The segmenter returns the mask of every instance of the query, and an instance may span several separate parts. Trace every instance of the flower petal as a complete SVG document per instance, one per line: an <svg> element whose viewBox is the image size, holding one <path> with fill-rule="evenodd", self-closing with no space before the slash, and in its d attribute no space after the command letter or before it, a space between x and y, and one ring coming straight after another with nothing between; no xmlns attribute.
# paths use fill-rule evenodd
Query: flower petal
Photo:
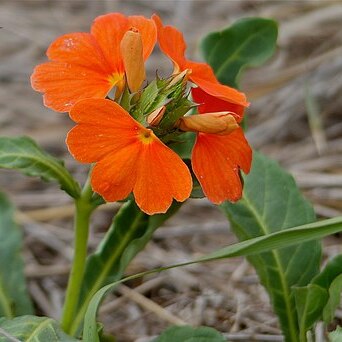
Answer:
<svg viewBox="0 0 342 342"><path fill-rule="evenodd" d="M207 93L198 87L196 88L192 88L192 97L195 102L199 104L198 109L199 113L204 114L204 113L217 112L228 111L234 113L233 115L238 123L242 121L244 113L245 107L240 105L234 104L227 101L222 100Z"/></svg>
<svg viewBox="0 0 342 342"><path fill-rule="evenodd" d="M134 27L138 30L141 35L143 46L143 55L145 62L147 59L151 54L156 43L157 39L157 31L155 23L152 19L148 19L142 16L131 16L129 17L128 18L130 27Z"/></svg>
<svg viewBox="0 0 342 342"><path fill-rule="evenodd" d="M53 42L52 42L47 51L47 56L51 61L60 62L81 66L104 75L111 75L113 71L111 68L94 36L89 33L69 33L71 34L66 34L58 38Z"/></svg>
<svg viewBox="0 0 342 342"><path fill-rule="evenodd" d="M112 202L124 199L130 194L135 184L137 175L136 162L139 157L140 149L140 143L133 143L111 153L102 159L94 166L91 177L91 182L93 190L101 195L107 202Z"/></svg>
<svg viewBox="0 0 342 342"><path fill-rule="evenodd" d="M69 114L72 120L78 123L68 134L66 142L70 152L78 161L90 163L98 161L113 151L117 151L131 144L136 141L137 132L141 126L120 106L116 103L110 100L104 99L87 99L78 102L72 109Z"/></svg>
<svg viewBox="0 0 342 342"><path fill-rule="evenodd" d="M157 138L152 143L143 145L139 158L136 162L137 172L137 178L133 192L138 206L145 212L149 214L161 213L165 213L172 203L173 198L181 202L187 199L190 195L192 188L192 182L191 175L186 165L177 154L167 147Z"/></svg>
<svg viewBox="0 0 342 342"><path fill-rule="evenodd" d="M180 72L187 69L191 70L189 77L191 81L197 85L209 94L223 100L246 107L248 103L244 94L233 88L220 84L216 78L212 69L207 63L199 63L188 60L185 57L186 44L182 33L172 26L164 26L161 20L157 15L153 15L153 19L157 25L159 46L163 53L167 55L173 62L176 68L176 72Z"/></svg>
<svg viewBox="0 0 342 342"><path fill-rule="evenodd" d="M156 42L157 33L156 32L156 28L154 22L150 19L145 18L141 16L134 16L126 17L119 13L112 13L100 16L95 19L91 28L91 32L94 36L101 47L106 59L111 62L111 66L117 73L124 73L124 68L120 50L120 43L124 35L131 27L135 27L141 33L143 45L143 54L145 61L151 53Z"/></svg>
<svg viewBox="0 0 342 342"><path fill-rule="evenodd" d="M235 89L225 85L219 83L214 74L213 70L208 64L204 63L200 63L189 61L187 61L185 68L192 71L189 77L191 81L199 87L205 92L212 96L228 102L246 107L250 104L247 102L245 94Z"/></svg>
<svg viewBox="0 0 342 342"><path fill-rule="evenodd" d="M75 65L59 62L49 62L37 66L34 71L31 77L31 86L37 91L45 93L44 98L44 104L48 107L60 112L65 112L70 110L70 109L78 100L86 98L104 98L110 90L112 86L106 77L106 75L83 66Z"/></svg>
<svg viewBox="0 0 342 342"><path fill-rule="evenodd" d="M158 17L155 13L152 17L156 24L158 32L158 41L161 51L171 59L175 65L179 72L184 70L183 67L186 61L185 56L186 45L183 34L174 27L172 26L164 26L159 16Z"/></svg>
<svg viewBox="0 0 342 342"><path fill-rule="evenodd" d="M120 13L111 13L104 15L98 16L94 21L91 28L91 32L100 46L106 58L110 63L112 69L119 73L123 73L124 69L120 51L120 43L125 32L129 29L129 25L127 17Z"/></svg>
<svg viewBox="0 0 342 342"><path fill-rule="evenodd" d="M226 200L232 201L236 201L242 197L242 185L239 174L239 166L247 174L250 169L252 152L250 147L244 136L241 127L228 135L219 135L199 133L196 140L192 153L192 162L193 170L202 187L204 193L209 200L216 204L219 204Z"/></svg>

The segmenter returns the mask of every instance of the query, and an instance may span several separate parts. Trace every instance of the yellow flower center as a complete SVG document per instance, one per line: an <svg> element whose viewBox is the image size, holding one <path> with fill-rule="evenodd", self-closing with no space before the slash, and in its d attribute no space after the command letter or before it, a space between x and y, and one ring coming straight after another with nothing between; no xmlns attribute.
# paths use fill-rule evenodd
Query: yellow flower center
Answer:
<svg viewBox="0 0 342 342"><path fill-rule="evenodd" d="M145 129L141 129L139 133L139 137L142 143L147 144L149 144L153 142L155 138L155 137L152 130L151 129L147 129L143 128Z"/></svg>

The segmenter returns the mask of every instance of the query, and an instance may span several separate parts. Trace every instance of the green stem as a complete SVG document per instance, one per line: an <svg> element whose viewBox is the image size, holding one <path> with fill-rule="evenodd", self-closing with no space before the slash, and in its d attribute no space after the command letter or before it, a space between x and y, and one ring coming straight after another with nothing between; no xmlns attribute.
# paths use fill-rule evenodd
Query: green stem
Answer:
<svg viewBox="0 0 342 342"><path fill-rule="evenodd" d="M87 253L87 246L89 230L89 223L91 214L95 207L91 204L91 200L93 193L90 184L90 176L88 179L82 191L81 197L75 200L75 208L76 210L74 222L75 233L74 248L74 257L67 288L61 323L62 329L67 333L69 333L75 314L76 308L78 303L81 286L83 280Z"/></svg>
<svg viewBox="0 0 342 342"><path fill-rule="evenodd" d="M126 230L125 235L121 236L120 243L113 252L108 259L106 263L101 271L98 275L96 279L83 299L78 311L75 316L73 321L70 327L69 333L72 335L76 335L80 328L86 311L90 302L92 298L95 294L101 287L105 285L105 281L110 273L111 269L115 263L119 261L128 245L132 241L132 237L136 232L139 227L140 220L144 217L144 213L140 212L134 220L131 228ZM121 274L117 272L116 277L120 279ZM111 234L109 230L107 234ZM105 239L102 241L106 241L106 237Z"/></svg>

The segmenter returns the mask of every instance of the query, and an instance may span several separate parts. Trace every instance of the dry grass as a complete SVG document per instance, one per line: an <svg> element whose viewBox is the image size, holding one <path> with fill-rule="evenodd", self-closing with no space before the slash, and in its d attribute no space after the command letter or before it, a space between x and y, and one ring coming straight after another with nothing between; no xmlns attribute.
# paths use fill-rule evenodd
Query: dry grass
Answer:
<svg viewBox="0 0 342 342"><path fill-rule="evenodd" d="M197 46L199 39L208 32L226 26L239 17L250 16L265 16L280 20L279 48L275 57L262 68L248 71L243 80L243 87L252 102L249 112L249 127L248 135L252 145L278 161L293 174L306 196L312 201L319 216L330 217L342 214L342 123L341 119L342 101L342 4L338 1L216 1L210 0L164 1L119 1L9 0L0 2L0 59L0 135L30 135L52 153L66 159L68 167L82 180L86 169L72 160L66 151L64 140L71 123L66 116L54 113L43 107L40 95L33 92L29 84L29 76L34 65L44 60L44 51L54 38L66 32L87 30L92 19L99 14L111 11L122 11L128 14L139 13L150 16L153 12L159 12L166 22L174 24L183 30L189 44L189 56L200 58ZM101 317L108 331L117 334L119 341L148 341L169 324L210 325L222 331L233 341L281 341L280 330L267 298L254 272L243 259L234 259L214 263L173 270L153 278L121 286L107 301L101 310ZM71 220L73 208L68 198L54 186L46 185L35 179L29 179L14 173L0 171L0 188L9 193L12 199L19 207L18 218L25 231L25 259L30 291L35 301L38 313L57 318L60 314L65 284L72 254L72 241ZM205 200L192 200L185 205L179 214L168 223L167 227L156 232L153 240L131 265L129 273L190 259L235 241L234 235L227 233L227 224L222 214ZM111 216L118 206L108 205L94 216L91 245L94 249L110 222ZM330 237L325 250L326 257L342 252L338 239ZM162 71L169 67L155 55L149 65ZM336 314L342 317L342 310Z"/></svg>

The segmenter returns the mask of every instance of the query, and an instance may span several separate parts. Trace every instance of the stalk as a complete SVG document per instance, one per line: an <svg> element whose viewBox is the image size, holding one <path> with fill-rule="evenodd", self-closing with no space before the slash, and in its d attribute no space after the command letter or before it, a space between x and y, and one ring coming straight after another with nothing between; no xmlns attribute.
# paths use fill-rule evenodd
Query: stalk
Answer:
<svg viewBox="0 0 342 342"><path fill-rule="evenodd" d="M93 192L90 185L90 176L88 179L82 191L80 198L75 200L75 209L76 209L74 221L74 230L75 234L74 243L74 256L71 271L69 277L62 317L61 320L61 328L67 333L69 333L74 317L79 298L81 286L83 280L87 255L87 251L90 217L94 207L91 203Z"/></svg>

